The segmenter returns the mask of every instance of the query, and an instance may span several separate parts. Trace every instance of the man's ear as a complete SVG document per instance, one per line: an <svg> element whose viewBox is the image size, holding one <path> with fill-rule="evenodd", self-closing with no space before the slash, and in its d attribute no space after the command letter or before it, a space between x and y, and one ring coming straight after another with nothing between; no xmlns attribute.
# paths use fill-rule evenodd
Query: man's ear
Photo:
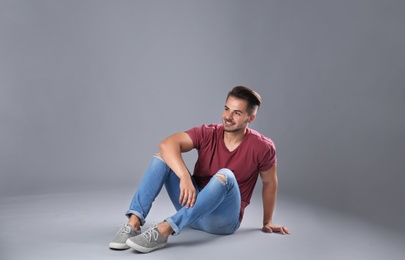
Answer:
<svg viewBox="0 0 405 260"><path fill-rule="evenodd" d="M253 114L250 116L249 123L251 123L255 120L256 116L256 114Z"/></svg>

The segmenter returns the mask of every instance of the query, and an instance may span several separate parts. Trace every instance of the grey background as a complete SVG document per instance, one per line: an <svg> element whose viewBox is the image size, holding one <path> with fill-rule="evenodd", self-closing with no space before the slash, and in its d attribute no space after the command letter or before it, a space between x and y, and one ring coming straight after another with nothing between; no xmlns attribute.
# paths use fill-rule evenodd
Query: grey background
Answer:
<svg viewBox="0 0 405 260"><path fill-rule="evenodd" d="M258 91L264 100L257 119L251 126L274 140L277 146L281 198L288 198L357 216L378 225L405 231L403 198L405 131L405 87L404 26L405 1L315 1L50 1L10 1L0 0L0 196L4 198L16 196L104 190L108 188L134 190L162 138L172 133L205 123L219 122L227 91L235 85L246 85ZM186 155L187 163L192 167L195 154Z"/></svg>

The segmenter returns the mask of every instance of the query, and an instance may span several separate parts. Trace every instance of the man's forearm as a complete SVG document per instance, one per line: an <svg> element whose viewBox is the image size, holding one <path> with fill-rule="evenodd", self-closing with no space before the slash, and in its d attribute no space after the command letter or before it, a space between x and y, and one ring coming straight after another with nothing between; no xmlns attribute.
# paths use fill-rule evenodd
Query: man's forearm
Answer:
<svg viewBox="0 0 405 260"><path fill-rule="evenodd" d="M266 223L272 222L273 215L275 207L276 200L277 194L277 185L278 187L277 180L276 181L263 183L262 193L263 207L263 225L268 224Z"/></svg>
<svg viewBox="0 0 405 260"><path fill-rule="evenodd" d="M163 140L159 145L160 154L162 158L165 162L173 171L180 179L187 178L189 178L189 173L187 168L181 155L181 149L179 145L174 142L170 140Z"/></svg>

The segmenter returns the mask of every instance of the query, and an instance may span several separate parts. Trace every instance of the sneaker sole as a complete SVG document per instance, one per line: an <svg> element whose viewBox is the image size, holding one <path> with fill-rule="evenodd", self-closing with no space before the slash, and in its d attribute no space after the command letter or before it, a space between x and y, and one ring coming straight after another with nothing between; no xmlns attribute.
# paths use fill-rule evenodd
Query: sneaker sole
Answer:
<svg viewBox="0 0 405 260"><path fill-rule="evenodd" d="M116 243L112 242L109 244L109 248L112 249L121 250L128 249L130 248L126 243L122 244L124 243Z"/></svg>
<svg viewBox="0 0 405 260"><path fill-rule="evenodd" d="M133 242L129 239L126 242L127 245L137 251L143 253L148 253L155 250L165 247L168 244L166 243L161 244L156 247L152 248L147 248L139 245Z"/></svg>

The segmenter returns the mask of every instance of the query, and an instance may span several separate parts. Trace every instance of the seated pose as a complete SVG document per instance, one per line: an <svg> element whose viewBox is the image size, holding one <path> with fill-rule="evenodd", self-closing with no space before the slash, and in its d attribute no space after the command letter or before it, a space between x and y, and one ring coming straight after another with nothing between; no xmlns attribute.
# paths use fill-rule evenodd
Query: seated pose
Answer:
<svg viewBox="0 0 405 260"><path fill-rule="evenodd" d="M184 132L176 133L164 139L159 145L159 152L155 155L131 201L129 209L126 213L129 221L123 226L109 245L110 249L127 249L131 247L137 251L146 253L166 246L169 235L178 235L186 226L214 234L233 234L240 226L246 207L250 202L255 185L259 175L262 181L263 216L262 231L267 232L277 232L283 234L291 233L286 227L275 225L272 220L275 204L278 184L275 145L271 140L252 129L248 128L249 123L255 120L257 112L261 103L261 98L258 93L244 86L236 86L228 93L222 117L222 124L215 124L198 126ZM177 212L160 223L141 233L141 228L151 208L153 202L160 192L164 185ZM192 176L188 171L181 154L187 152L195 148L199 153Z"/></svg>

